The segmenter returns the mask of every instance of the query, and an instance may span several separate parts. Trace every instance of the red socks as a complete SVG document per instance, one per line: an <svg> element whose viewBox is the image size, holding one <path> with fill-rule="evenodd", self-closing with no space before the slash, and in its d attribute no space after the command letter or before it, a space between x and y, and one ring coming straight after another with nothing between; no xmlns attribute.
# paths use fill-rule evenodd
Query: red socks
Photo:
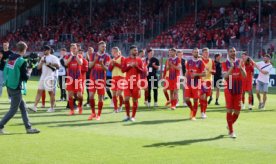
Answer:
<svg viewBox="0 0 276 164"><path fill-rule="evenodd" d="M206 113L207 106L208 104L207 100L203 99L205 100L200 99L200 101L201 113Z"/></svg>
<svg viewBox="0 0 276 164"><path fill-rule="evenodd" d="M198 108L198 101L195 101L194 103L194 107L193 112L194 110L193 117L196 117L196 115Z"/></svg>
<svg viewBox="0 0 276 164"><path fill-rule="evenodd" d="M233 127L232 114L227 112L226 118L229 130L229 133L232 133L233 131Z"/></svg>
<svg viewBox="0 0 276 164"><path fill-rule="evenodd" d="M176 107L176 105L178 101L177 99L173 99L175 100L171 100L171 107Z"/></svg>
<svg viewBox="0 0 276 164"><path fill-rule="evenodd" d="M123 96L119 96L119 106L122 107L123 101Z"/></svg>
<svg viewBox="0 0 276 164"><path fill-rule="evenodd" d="M113 99L114 109L115 110L119 109L118 108L117 97L115 96L113 96L112 101Z"/></svg>
<svg viewBox="0 0 276 164"><path fill-rule="evenodd" d="M74 101L72 97L69 97L69 106L71 111L74 111Z"/></svg>
<svg viewBox="0 0 276 164"><path fill-rule="evenodd" d="M240 116L234 113L232 116L232 124L234 124L238 118Z"/></svg>
<svg viewBox="0 0 276 164"><path fill-rule="evenodd" d="M138 102L133 102L132 113L132 118L135 118L137 109L138 107Z"/></svg>
<svg viewBox="0 0 276 164"><path fill-rule="evenodd" d="M102 100L101 102L100 100L98 103L98 114L99 118L101 115L103 104Z"/></svg>
<svg viewBox="0 0 276 164"><path fill-rule="evenodd" d="M149 101L148 100L149 93L147 89L145 91L145 96L144 94L145 98L145 102Z"/></svg>
<svg viewBox="0 0 276 164"><path fill-rule="evenodd" d="M82 108L83 100L83 98L79 98L78 101L79 99L78 107L81 108Z"/></svg>
<svg viewBox="0 0 276 164"><path fill-rule="evenodd" d="M193 108L191 101L186 101L187 106L189 107L192 112Z"/></svg>
<svg viewBox="0 0 276 164"><path fill-rule="evenodd" d="M125 105L127 117L130 117L130 102L129 101L125 101Z"/></svg>
<svg viewBox="0 0 276 164"><path fill-rule="evenodd" d="M167 91L164 91L164 95L165 95L167 101L169 101L169 95Z"/></svg>
<svg viewBox="0 0 276 164"><path fill-rule="evenodd" d="M242 102L244 105L245 101L245 95L242 95Z"/></svg>
<svg viewBox="0 0 276 164"><path fill-rule="evenodd" d="M200 99L200 105L201 113L204 113L205 101L205 100Z"/></svg>
<svg viewBox="0 0 276 164"><path fill-rule="evenodd" d="M46 92L44 91L46 90L42 91L42 105L45 106Z"/></svg>
<svg viewBox="0 0 276 164"><path fill-rule="evenodd" d="M90 99L90 105L92 114L95 114L95 99Z"/></svg>

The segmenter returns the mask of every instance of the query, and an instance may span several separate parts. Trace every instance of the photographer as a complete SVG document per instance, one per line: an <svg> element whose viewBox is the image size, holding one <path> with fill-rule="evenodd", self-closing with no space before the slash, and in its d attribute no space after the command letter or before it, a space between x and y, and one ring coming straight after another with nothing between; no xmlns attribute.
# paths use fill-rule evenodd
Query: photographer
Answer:
<svg viewBox="0 0 276 164"><path fill-rule="evenodd" d="M33 111L37 111L37 105L42 95L43 90L48 91L50 98L51 107L49 108L47 112L54 112L55 96L55 90L56 76L56 72L58 68L59 70L60 64L59 59L55 56L51 54L51 47L46 45L46 46L43 47L44 55L41 59L37 67L38 70L42 69L42 73L40 78L39 83L38 89L35 102L33 109Z"/></svg>
<svg viewBox="0 0 276 164"><path fill-rule="evenodd" d="M0 134L5 134L4 130L3 129L6 124L16 113L19 107L21 112L22 117L26 130L27 133L30 134L39 133L40 131L31 127L31 125L29 121L28 114L26 110L26 106L24 101L22 98L21 89L21 85L23 81L27 81L29 79L32 69L27 69L27 65L26 61L22 58L25 53L26 53L27 47L26 43L20 41L16 46L18 53L19 54L11 54L6 65L4 69L4 80L9 94L11 98L11 104L10 109L8 112L1 121L0 124Z"/></svg>
<svg viewBox="0 0 276 164"><path fill-rule="evenodd" d="M0 51L0 98L2 95L3 79L3 72L6 62L6 61L13 52L10 50L9 49L9 42L3 42L3 50Z"/></svg>

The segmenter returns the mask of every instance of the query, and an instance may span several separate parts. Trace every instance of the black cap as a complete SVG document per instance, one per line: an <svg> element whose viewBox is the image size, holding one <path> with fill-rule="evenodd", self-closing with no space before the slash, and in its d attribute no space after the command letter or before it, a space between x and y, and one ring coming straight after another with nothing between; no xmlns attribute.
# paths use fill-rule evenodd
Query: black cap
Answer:
<svg viewBox="0 0 276 164"><path fill-rule="evenodd" d="M43 51L49 50L53 50L52 49L50 46L46 45L44 46L43 47Z"/></svg>

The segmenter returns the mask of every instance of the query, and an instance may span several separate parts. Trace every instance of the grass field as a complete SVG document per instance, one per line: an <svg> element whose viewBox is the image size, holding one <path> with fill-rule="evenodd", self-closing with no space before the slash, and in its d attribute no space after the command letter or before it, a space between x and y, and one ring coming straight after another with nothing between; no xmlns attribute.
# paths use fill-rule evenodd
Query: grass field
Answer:
<svg viewBox="0 0 276 164"><path fill-rule="evenodd" d="M211 105L207 111L208 119L204 120L199 119L193 122L189 120L189 112L188 108L179 107L174 111L166 109L162 106L165 102L163 95L160 91L159 102L160 108L145 108L141 99L137 118L135 123L125 123L121 122L125 115L124 113L114 114L109 106L111 100L106 100L104 109L101 121L86 121L91 111L86 109L83 115L78 115L69 117L64 102L57 102L56 113L46 113L47 108L41 110L37 113L30 112L29 116L34 127L40 129L41 133L37 135L26 135L19 112L9 123L4 129L11 134L0 136L0 163L94 163L196 163L242 163L276 163L276 111L275 104L276 94L272 94L268 95L268 100L265 112L255 109L251 112L247 110L242 111L240 117L235 125L235 128L238 138L232 139L227 136L224 102L224 97L222 94L220 100L221 106L217 106ZM28 82L28 95L24 97L28 104L32 104L35 98L37 83L36 79ZM6 93L0 99L0 117L2 118L9 108L9 102ZM275 89L270 88L271 93L276 93Z"/></svg>

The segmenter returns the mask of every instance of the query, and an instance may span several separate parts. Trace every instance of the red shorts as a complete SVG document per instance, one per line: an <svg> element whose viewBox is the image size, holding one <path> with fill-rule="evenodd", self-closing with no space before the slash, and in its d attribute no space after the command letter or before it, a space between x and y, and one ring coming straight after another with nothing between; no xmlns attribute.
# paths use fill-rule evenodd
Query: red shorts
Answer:
<svg viewBox="0 0 276 164"><path fill-rule="evenodd" d="M187 85L185 88L185 97L193 98L196 99L200 98L200 88L196 87L198 88L192 88L192 87Z"/></svg>
<svg viewBox="0 0 276 164"><path fill-rule="evenodd" d="M139 86L140 88L144 90L147 89L148 89L148 83L147 78L142 78L144 79L140 79Z"/></svg>
<svg viewBox="0 0 276 164"><path fill-rule="evenodd" d="M225 92L226 108L228 109L232 109L240 111L241 110L242 94L230 94L229 90L227 89L224 90Z"/></svg>
<svg viewBox="0 0 276 164"><path fill-rule="evenodd" d="M139 99L140 97L140 88L137 86L129 87L128 85L125 90L124 88L124 96L127 97L131 97L135 99Z"/></svg>
<svg viewBox="0 0 276 164"><path fill-rule="evenodd" d="M177 84L177 80L168 80L169 84L168 90L177 90L178 88Z"/></svg>
<svg viewBox="0 0 276 164"><path fill-rule="evenodd" d="M79 82L74 82L71 84L66 84L66 90L68 91L77 93L78 92L83 92L83 84L81 79Z"/></svg>
<svg viewBox="0 0 276 164"><path fill-rule="evenodd" d="M212 90L212 85L210 81L206 81L202 82L202 83L200 95L206 94L207 98L209 96L211 96Z"/></svg>
<svg viewBox="0 0 276 164"><path fill-rule="evenodd" d="M85 86L86 76L86 72L82 72L82 76L83 88L83 92L84 90L84 89L86 85Z"/></svg>
<svg viewBox="0 0 276 164"><path fill-rule="evenodd" d="M96 91L98 95L105 95L105 93L106 81L104 80L93 80L89 79L91 80L89 85L89 89L88 87L89 92L96 93Z"/></svg>
<svg viewBox="0 0 276 164"><path fill-rule="evenodd" d="M163 84L162 82L163 88L164 90L168 90L169 88L169 81L168 77L167 77L163 79Z"/></svg>
<svg viewBox="0 0 276 164"><path fill-rule="evenodd" d="M254 81L250 80L246 80L248 79L244 80L243 81L242 85L243 87L243 91L252 91L253 86L252 82Z"/></svg>
<svg viewBox="0 0 276 164"><path fill-rule="evenodd" d="M125 85L124 83L123 83L125 78L120 76L114 76L116 77L112 77L111 86L111 90L114 91L122 91L124 89Z"/></svg>

